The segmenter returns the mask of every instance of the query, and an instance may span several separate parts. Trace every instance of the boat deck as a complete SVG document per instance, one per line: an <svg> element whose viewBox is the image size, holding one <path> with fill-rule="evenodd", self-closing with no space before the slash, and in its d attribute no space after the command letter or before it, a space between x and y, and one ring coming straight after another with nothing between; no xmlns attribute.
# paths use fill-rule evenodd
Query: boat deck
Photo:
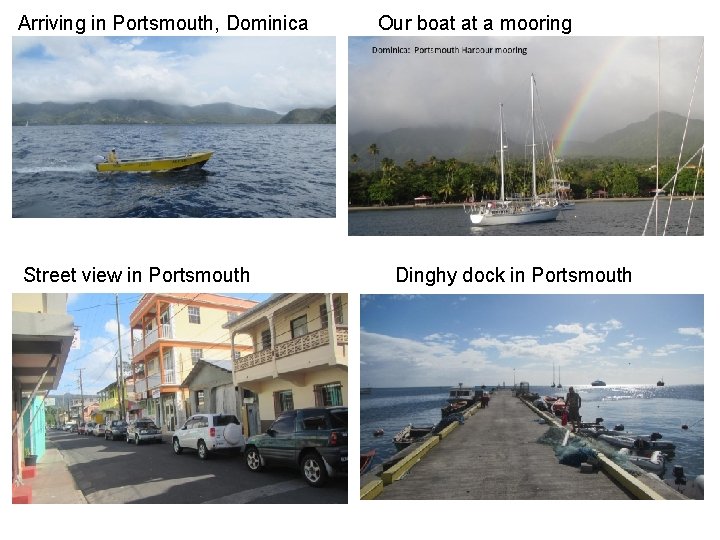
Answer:
<svg viewBox="0 0 720 540"><path fill-rule="evenodd" d="M492 396L488 408L480 410L432 450L400 480L385 486L378 499L399 500L424 499L432 500L461 499L514 500L520 499L559 500L565 499L586 500L630 499L634 498L603 473L582 474L578 468L559 464L552 447L535 442L547 431L549 426L537 423L538 416L509 391L499 391Z"/></svg>

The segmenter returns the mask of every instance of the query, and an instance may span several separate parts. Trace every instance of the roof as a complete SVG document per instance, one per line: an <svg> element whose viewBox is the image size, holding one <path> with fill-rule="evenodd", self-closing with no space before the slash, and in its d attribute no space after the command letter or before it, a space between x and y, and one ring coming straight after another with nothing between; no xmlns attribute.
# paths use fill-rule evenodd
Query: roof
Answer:
<svg viewBox="0 0 720 540"><path fill-rule="evenodd" d="M130 315L130 320L132 321L143 312L147 309L148 305L156 298L172 303L187 304L203 304L214 307L226 309L249 309L258 304L255 301L230 297L216 294L202 293L146 293L141 299L136 307Z"/></svg>
<svg viewBox="0 0 720 540"><path fill-rule="evenodd" d="M191 371L181 383L181 387L188 387L196 376L204 369L208 367L212 369L217 369L228 374L232 377L233 362L229 359L211 360L206 360L200 359L193 367Z"/></svg>
<svg viewBox="0 0 720 540"><path fill-rule="evenodd" d="M260 311L278 302L284 298L291 295L291 293L278 293L271 296L266 300L256 305L239 315L231 321L223 325L223 328L227 329L235 325L240 321L251 316Z"/></svg>

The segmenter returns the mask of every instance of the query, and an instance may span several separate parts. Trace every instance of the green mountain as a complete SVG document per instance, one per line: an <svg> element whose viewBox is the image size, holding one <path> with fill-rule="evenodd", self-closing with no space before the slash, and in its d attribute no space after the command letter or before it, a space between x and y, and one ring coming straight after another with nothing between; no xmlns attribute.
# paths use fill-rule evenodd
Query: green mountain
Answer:
<svg viewBox="0 0 720 540"><path fill-rule="evenodd" d="M603 136L592 143L568 143L563 157L604 157L650 159L656 157L657 131L657 112L644 121L631 124L619 130ZM663 111L660 115L660 131L659 152L661 158L677 157L683 137L686 121L685 117L677 114ZM704 144L704 120L691 119L688 124L688 129L683 152L685 158Z"/></svg>
<svg viewBox="0 0 720 540"><path fill-rule="evenodd" d="M277 123L286 124L336 124L336 106L331 107L326 109L320 108L294 109L281 118Z"/></svg>
<svg viewBox="0 0 720 540"><path fill-rule="evenodd" d="M281 118L280 114L268 110L245 107L228 103L217 103L197 106L171 105L149 100L101 100L94 103L65 104L50 102L38 104L21 103L12 105L12 125L66 125L89 124L196 124L204 123L233 124L274 124Z"/></svg>
<svg viewBox="0 0 720 540"><path fill-rule="evenodd" d="M349 136L349 156L356 154L359 158L358 167L369 171L373 166L373 157L368 150L371 144L376 144L379 150L376 161L386 157L402 164L411 158L420 163L426 161L431 156L441 159L457 158L464 161L485 162L497 151L499 143L497 133L485 130L448 127L431 127L427 128L405 128L383 133L359 132ZM654 159L656 154L656 129L657 115L654 114L644 121L631 124L622 129L605 135L591 143L567 142L562 158L585 157L635 159ZM674 113L662 112L660 119L660 156L677 158L685 125L685 118ZM687 158L704 143L704 122L700 120L690 120L683 155ZM523 144L508 140L510 155L516 158L524 154Z"/></svg>
<svg viewBox="0 0 720 540"><path fill-rule="evenodd" d="M360 132L349 136L349 156L355 154L359 157L358 166L364 169L372 169L374 160L369 151L370 144L376 144L379 151L375 161L388 157L400 165L413 158L418 163L426 162L431 155L440 160L454 158L462 160L479 162L489 159L500 145L497 134L488 130L447 127L433 127L431 128L403 128L384 133ZM508 140L508 146L513 147L512 143Z"/></svg>

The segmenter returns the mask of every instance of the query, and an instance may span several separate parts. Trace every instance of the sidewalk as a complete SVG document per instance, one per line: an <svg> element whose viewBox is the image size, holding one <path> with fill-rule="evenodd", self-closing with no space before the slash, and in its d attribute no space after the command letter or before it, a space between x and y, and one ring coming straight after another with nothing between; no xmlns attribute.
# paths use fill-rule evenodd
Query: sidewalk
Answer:
<svg viewBox="0 0 720 540"><path fill-rule="evenodd" d="M84 496L77 486L67 466L61 453L51 440L47 439L47 447L46 452L38 462L35 477L24 481L32 490L32 504L88 504Z"/></svg>

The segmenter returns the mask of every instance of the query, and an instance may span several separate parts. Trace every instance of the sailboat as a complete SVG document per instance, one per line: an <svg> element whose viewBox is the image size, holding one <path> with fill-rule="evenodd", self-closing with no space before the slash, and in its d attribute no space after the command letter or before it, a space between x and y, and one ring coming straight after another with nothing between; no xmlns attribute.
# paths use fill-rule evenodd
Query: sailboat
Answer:
<svg viewBox="0 0 720 540"><path fill-rule="evenodd" d="M534 101L535 87L534 75L530 76L532 132L532 198L519 198L505 199L504 172L504 153L505 147L503 133L504 129L502 103L500 107L500 169L501 175L500 200L471 205L470 209L465 211L470 217L471 222L476 225L495 225L518 224L552 221L556 219L560 211L558 200L554 197L550 198L538 197L537 192L536 162L535 121Z"/></svg>
<svg viewBox="0 0 720 540"><path fill-rule="evenodd" d="M555 379L555 364L553 361L553 382L551 386L553 388L557 387L556 386Z"/></svg>
<svg viewBox="0 0 720 540"><path fill-rule="evenodd" d="M561 383L560 380L560 366L558 366L558 382L557 387L558 389L562 389L563 388Z"/></svg>
<svg viewBox="0 0 720 540"><path fill-rule="evenodd" d="M657 381L656 386L660 387L665 385L663 376L659 381Z"/></svg>

